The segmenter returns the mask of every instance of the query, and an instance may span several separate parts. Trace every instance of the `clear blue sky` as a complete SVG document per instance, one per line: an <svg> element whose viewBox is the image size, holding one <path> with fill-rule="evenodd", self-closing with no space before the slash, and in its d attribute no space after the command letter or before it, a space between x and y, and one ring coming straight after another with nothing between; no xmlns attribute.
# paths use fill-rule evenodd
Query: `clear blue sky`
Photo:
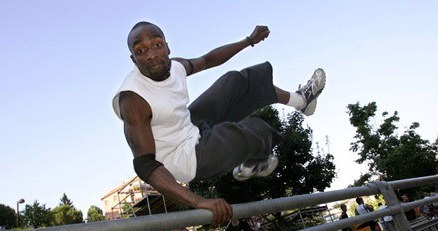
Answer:
<svg viewBox="0 0 438 231"><path fill-rule="evenodd" d="M246 49L224 65L193 76L188 81L191 100L196 97L224 72L269 60L274 66L274 82L283 89L296 90L298 84L306 81L317 67L325 68L328 77L326 89L320 99L316 114L305 121L313 129L315 142L323 143L326 135L330 140L330 151L334 154L339 176L331 189L345 188L366 168L353 163L357 155L349 151L349 144L353 141L354 129L349 123L346 105L358 102L364 104L375 101L381 111L398 111L401 119L398 124L402 131L414 121L420 123L419 134L432 142L438 134L436 123L437 109L435 103L437 92L438 28L437 1L263 1L259 0L235 1L48 1L0 0L0 138L1 188L0 203L14 207L18 198L24 198L29 204L36 200L52 208L57 206L64 192L85 215L90 205L104 206L99 199L111 189L134 175L131 153L123 136L122 125L113 112L111 106L112 97L132 66L126 44L126 37L131 27L138 21L145 20L157 23L165 33L173 56L190 58L197 57L220 45L246 38L257 24L268 25L271 31L270 37L256 47ZM284 108L285 113L290 112L290 108ZM374 123L381 123L378 117Z"/></svg>

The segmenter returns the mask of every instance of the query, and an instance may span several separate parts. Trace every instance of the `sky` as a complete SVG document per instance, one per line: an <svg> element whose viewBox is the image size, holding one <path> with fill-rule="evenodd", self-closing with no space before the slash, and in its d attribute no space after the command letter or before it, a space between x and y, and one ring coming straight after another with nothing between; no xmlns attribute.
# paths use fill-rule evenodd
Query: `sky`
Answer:
<svg viewBox="0 0 438 231"><path fill-rule="evenodd" d="M272 33L265 41L242 51L225 64L190 77L188 81L190 98L194 99L224 73L230 70L237 70L269 60L274 68L274 84L286 90L295 91L299 84L306 82L316 68L322 67L327 75L327 86L318 101L318 107L314 115L305 119L305 124L313 129L314 141L334 155L338 176L328 190L341 189L353 183L367 168L354 162L359 156L349 150L355 131L348 121L347 105L358 102L362 105L377 102L378 113L398 111L401 120L397 123L401 134L413 122L420 122L417 132L422 138L433 142L438 134L436 119L438 110L434 102L437 97L438 26L437 1L410 1L402 0L376 1L317 1L313 0L279 1L246 0L226 1L132 1L84 1L50 1L0 0L0 181L2 185L0 192L0 203L15 208L17 200L23 197L28 205L36 201L50 208L57 207L64 192L83 213L85 219L88 208L93 205L103 208L101 197L112 189L135 175L132 165L132 155L123 134L122 123L113 112L111 102L113 97L126 75L133 67L125 40L132 26L139 21L150 21L161 27L165 34L173 57L196 58L219 46L244 39L258 25L267 25ZM275 105L282 115L292 112L291 108ZM377 116L371 123L380 124L382 117ZM326 136L329 140L329 147L324 146Z"/></svg>

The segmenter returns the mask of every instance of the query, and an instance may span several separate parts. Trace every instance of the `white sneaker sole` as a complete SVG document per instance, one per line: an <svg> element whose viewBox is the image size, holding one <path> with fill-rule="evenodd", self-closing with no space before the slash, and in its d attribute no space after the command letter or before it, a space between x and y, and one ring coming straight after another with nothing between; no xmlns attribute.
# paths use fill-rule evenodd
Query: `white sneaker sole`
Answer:
<svg viewBox="0 0 438 231"><path fill-rule="evenodd" d="M241 166L242 164L234 168L233 173L233 177L238 181L244 181L249 179L253 177L265 177L269 175L275 170L278 165L278 159L276 156L272 155L270 155L267 161L268 161L268 165L266 169L263 171L259 172L255 171L251 174L241 174L242 171Z"/></svg>
<svg viewBox="0 0 438 231"><path fill-rule="evenodd" d="M276 156L270 155L269 159L268 160L268 165L267 169L263 171L256 174L254 175L260 177L265 177L271 174L277 168L278 164L278 158Z"/></svg>
<svg viewBox="0 0 438 231"><path fill-rule="evenodd" d="M315 96L307 105L302 111L304 115L308 116L313 115L316 109L317 103L317 99L325 87L326 81L326 76L324 70L320 68L316 69L311 79L315 82L317 83L312 86L312 92L317 94L315 94Z"/></svg>
<svg viewBox="0 0 438 231"><path fill-rule="evenodd" d="M255 172L252 174L245 175L241 174L241 168L242 164L240 164L240 165L234 168L233 172L233 176L236 180L240 181L244 181L254 176L255 174Z"/></svg>

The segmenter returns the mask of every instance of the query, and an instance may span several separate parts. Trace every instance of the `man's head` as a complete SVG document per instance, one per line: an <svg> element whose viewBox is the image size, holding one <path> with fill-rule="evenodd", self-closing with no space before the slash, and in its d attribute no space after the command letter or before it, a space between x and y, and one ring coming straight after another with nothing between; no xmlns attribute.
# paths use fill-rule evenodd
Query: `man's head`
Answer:
<svg viewBox="0 0 438 231"><path fill-rule="evenodd" d="M128 47L131 53L131 58L142 74L151 79L157 81L165 80L169 75L171 62L169 58L170 50L166 42L164 34L158 26L148 22L139 22L133 26L127 38Z"/></svg>
<svg viewBox="0 0 438 231"><path fill-rule="evenodd" d="M347 206L345 204L341 204L341 206L340 207L343 212L346 212L347 210Z"/></svg>
<svg viewBox="0 0 438 231"><path fill-rule="evenodd" d="M359 204L359 205L364 203L363 199L361 197L357 197L359 198L356 198L356 203Z"/></svg>

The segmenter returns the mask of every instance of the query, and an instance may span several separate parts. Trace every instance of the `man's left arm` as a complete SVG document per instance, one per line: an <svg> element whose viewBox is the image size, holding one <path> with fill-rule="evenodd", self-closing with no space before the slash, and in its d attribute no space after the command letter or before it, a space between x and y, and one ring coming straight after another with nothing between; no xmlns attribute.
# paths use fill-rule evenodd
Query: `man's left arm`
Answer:
<svg viewBox="0 0 438 231"><path fill-rule="evenodd" d="M212 50L204 55L200 57L191 59L177 58L172 58L175 60L180 62L185 67L188 76L195 73L223 64L245 48L249 46L253 46L268 37L270 32L267 26L256 26L254 30L251 35L237 42L232 43L221 46Z"/></svg>

